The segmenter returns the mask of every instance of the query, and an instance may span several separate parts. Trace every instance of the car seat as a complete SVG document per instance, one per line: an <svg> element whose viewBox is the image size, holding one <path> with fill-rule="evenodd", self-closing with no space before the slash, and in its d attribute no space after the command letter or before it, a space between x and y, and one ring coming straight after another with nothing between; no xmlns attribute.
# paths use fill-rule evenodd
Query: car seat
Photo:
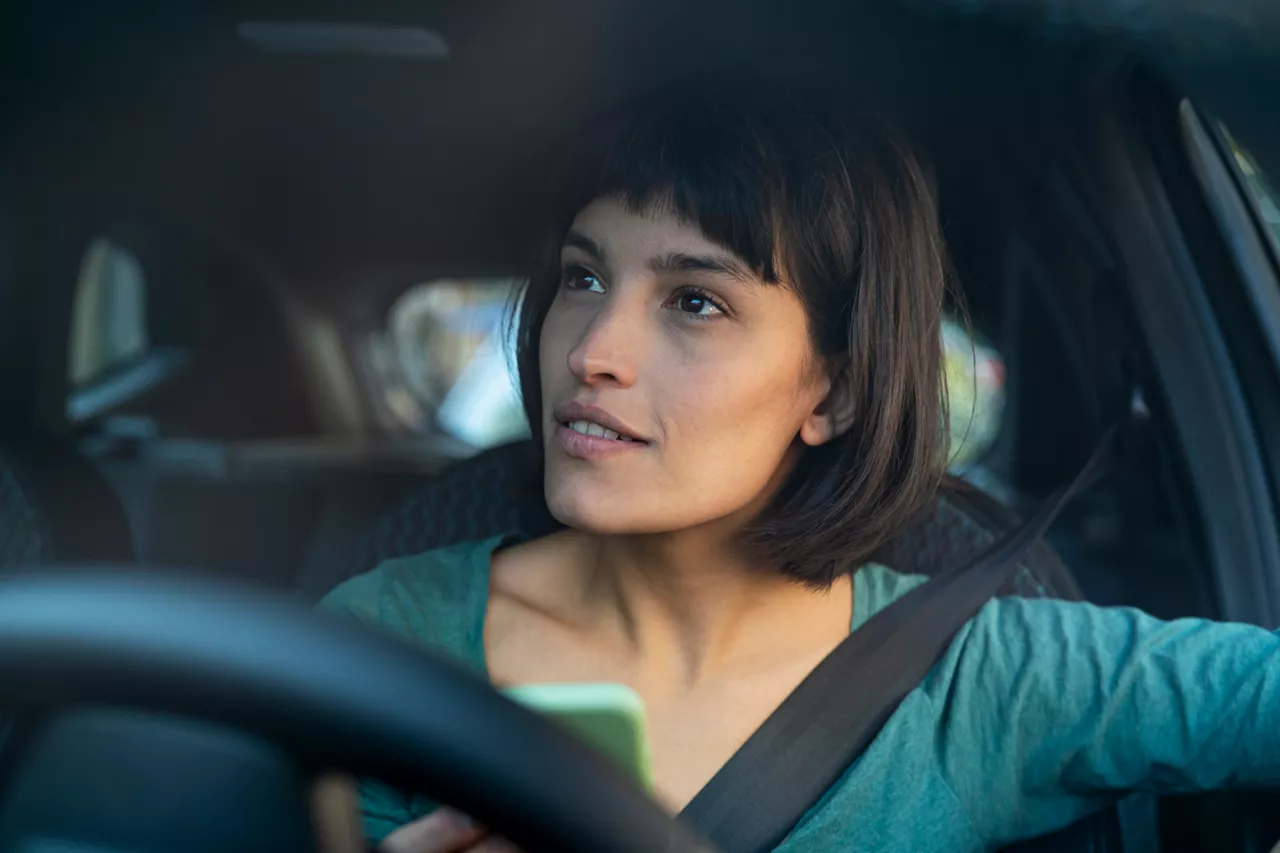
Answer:
<svg viewBox="0 0 1280 853"><path fill-rule="evenodd" d="M453 466L431 480L378 524L363 544L348 572L334 582L371 569L385 559L427 551L454 543L506 533L534 537L554 531L559 526L546 509L535 475L537 460L532 443L524 441L493 448ZM878 553L876 560L902 572L932 576L983 551L1004 531L1016 526L1018 519L996 500L962 481L950 479L938 500L897 538ZM1036 544L1006 593L1027 596L1079 600L1083 597L1073 576L1047 543Z"/></svg>
<svg viewBox="0 0 1280 853"><path fill-rule="evenodd" d="M508 533L533 537L551 532L560 527L546 509L537 475L537 453L531 442L524 441L487 450L442 472L376 526L342 579L370 570L383 560L427 551L454 543ZM982 491L957 479L949 479L937 498L904 532L877 553L876 560L901 572L931 576L977 556L1019 521L1012 512ZM1006 848L1011 853L1068 853L1121 851L1120 813L1112 807L1056 833ZM1047 542L1033 546L1016 575L1000 594L1073 600L1083 599L1078 583Z"/></svg>
<svg viewBox="0 0 1280 853"><path fill-rule="evenodd" d="M19 440L7 440L0 444L0 571L56 563L132 563L135 554L128 521L120 501L108 484L74 448L53 440L25 436Z"/></svg>

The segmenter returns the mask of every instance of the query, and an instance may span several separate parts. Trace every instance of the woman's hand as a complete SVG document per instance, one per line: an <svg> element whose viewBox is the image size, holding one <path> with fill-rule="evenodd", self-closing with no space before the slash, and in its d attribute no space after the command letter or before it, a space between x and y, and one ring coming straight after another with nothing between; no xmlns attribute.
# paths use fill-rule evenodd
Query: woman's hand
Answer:
<svg viewBox="0 0 1280 853"><path fill-rule="evenodd" d="M429 815L399 828L388 836L379 846L378 853L519 853L518 848L503 839L494 836L459 812L445 808L440 808Z"/></svg>

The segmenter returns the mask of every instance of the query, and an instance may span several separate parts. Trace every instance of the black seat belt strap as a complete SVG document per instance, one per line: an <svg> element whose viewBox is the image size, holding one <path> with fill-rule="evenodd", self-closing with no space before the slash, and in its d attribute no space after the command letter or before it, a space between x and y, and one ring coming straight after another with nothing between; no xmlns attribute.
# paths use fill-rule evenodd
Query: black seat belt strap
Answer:
<svg viewBox="0 0 1280 853"><path fill-rule="evenodd" d="M1095 483L1104 471L1117 428L1113 426L1073 482L1050 497L1027 522L1003 536L986 552L912 590L853 632L813 670L680 814L722 853L764 853L776 847L870 744L901 702L924 678L950 645L956 634L1013 575L1027 551L1042 537L1066 504L1077 494Z"/></svg>

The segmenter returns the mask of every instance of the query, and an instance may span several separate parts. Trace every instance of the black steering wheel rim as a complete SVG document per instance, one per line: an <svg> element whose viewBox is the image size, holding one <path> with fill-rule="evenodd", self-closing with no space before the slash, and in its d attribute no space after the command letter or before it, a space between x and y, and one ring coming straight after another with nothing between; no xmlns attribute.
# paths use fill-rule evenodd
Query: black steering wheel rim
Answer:
<svg viewBox="0 0 1280 853"><path fill-rule="evenodd" d="M95 704L164 712L232 726L268 738L309 766L341 770L430 794L468 812L529 850L634 853L707 851L711 849L575 739L505 699L482 680L455 665L336 616L313 613L292 602L239 587L185 578L44 570L0 579L0 695L11 710L50 709Z"/></svg>

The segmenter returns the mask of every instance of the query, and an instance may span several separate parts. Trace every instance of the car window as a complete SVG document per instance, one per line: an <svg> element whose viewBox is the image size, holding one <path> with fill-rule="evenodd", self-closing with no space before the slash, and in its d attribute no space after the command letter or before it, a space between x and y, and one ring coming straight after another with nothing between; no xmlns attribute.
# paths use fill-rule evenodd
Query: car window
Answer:
<svg viewBox="0 0 1280 853"><path fill-rule="evenodd" d="M998 351L982 336L956 317L946 317L943 321L942 333L946 390L948 395L951 453L949 469L954 473L967 474L977 469L999 435L1004 409L1005 379L1006 373L1004 363Z"/></svg>
<svg viewBox="0 0 1280 853"><path fill-rule="evenodd" d="M141 264L131 251L106 239L99 239L91 243L83 257L73 299L71 325L68 343L68 381L73 389L82 387L102 377L115 368L136 360L145 354L148 348L145 280Z"/></svg>
<svg viewBox="0 0 1280 853"><path fill-rule="evenodd" d="M481 450L529 435L518 391L518 380L511 354L505 319L518 283L512 279L438 279L412 286L391 306L385 328L371 337L369 349L377 401L383 423L393 431L421 434L443 433ZM964 323L950 316L943 323L945 374L950 404L951 470L964 474L975 470L998 436L1003 413L1005 368L998 351Z"/></svg>
<svg viewBox="0 0 1280 853"><path fill-rule="evenodd" d="M1224 136L1230 147L1244 185L1253 200L1277 251L1280 251L1280 199L1267 177L1261 170L1251 155L1237 143L1225 126L1220 125Z"/></svg>
<svg viewBox="0 0 1280 853"><path fill-rule="evenodd" d="M391 306L384 329L371 337L369 354L375 380L375 393L384 425L395 431L448 435L480 450L529 435L520 399L517 380L506 336L506 313L518 282L510 279L470 278L431 280L410 288Z"/></svg>

